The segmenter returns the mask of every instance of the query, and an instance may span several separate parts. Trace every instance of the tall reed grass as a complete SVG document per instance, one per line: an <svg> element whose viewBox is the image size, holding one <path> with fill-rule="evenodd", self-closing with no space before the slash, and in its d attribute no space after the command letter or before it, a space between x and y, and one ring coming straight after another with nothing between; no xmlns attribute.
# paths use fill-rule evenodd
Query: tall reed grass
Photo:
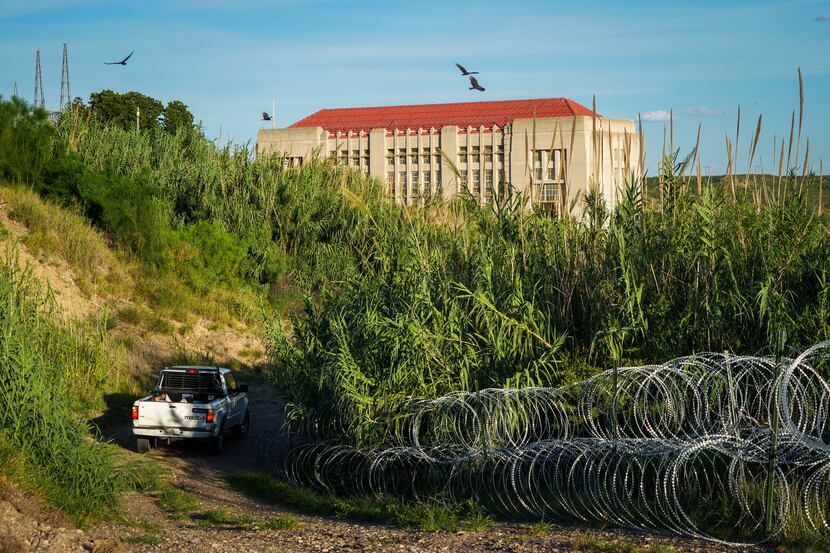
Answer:
<svg viewBox="0 0 830 553"><path fill-rule="evenodd" d="M79 523L110 516L118 504L120 490L138 485L144 472L135 464L116 466L117 447L92 440L84 414L102 406L102 396L105 391L119 389L119 360L106 345L102 326L68 322L58 316L54 300L22 267L13 248L7 248L0 262L0 445L7 462L0 466L0 473L7 473L43 497L48 502L62 508Z"/></svg>
<svg viewBox="0 0 830 553"><path fill-rule="evenodd" d="M557 219L531 209L526 193L509 192L492 206L480 206L468 199L428 200L422 210L367 207L365 197L345 187L343 194L364 218L362 236L349 238L355 266L333 294L310 298L303 313L288 326L276 321L268 328L275 381L282 384L291 401L291 419L327 436L367 444L382 444L404 403L457 390L507 386L560 385L614 364L654 362L699 351L759 352L783 332L794 346L813 344L830 336L830 227L822 214L823 176L809 170L809 141L802 142L804 88L799 70L800 103L797 118L794 110L788 141L781 140L774 180L737 171L745 162L750 170L758 152L764 120L754 123L743 158L740 116L733 141L727 138L727 174L717 182L702 179L699 130L695 147L684 156L674 145L673 121L664 141L656 194L649 195L643 176L633 173L618 185L616 207L610 211L595 186L589 186L574 208ZM327 420L332 427L314 427Z"/></svg>

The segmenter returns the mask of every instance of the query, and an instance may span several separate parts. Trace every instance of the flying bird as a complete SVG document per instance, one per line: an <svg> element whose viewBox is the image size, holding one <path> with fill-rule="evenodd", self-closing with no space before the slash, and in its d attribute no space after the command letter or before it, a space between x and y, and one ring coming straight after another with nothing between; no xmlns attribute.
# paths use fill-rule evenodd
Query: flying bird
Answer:
<svg viewBox="0 0 830 553"><path fill-rule="evenodd" d="M133 55L134 51L122 60L117 62L104 62L104 64L111 65L126 65L131 56Z"/></svg>
<svg viewBox="0 0 830 553"><path fill-rule="evenodd" d="M476 71L471 72L466 69L465 67L460 64L456 62L455 64L461 72L462 76L467 76L472 75L480 73Z"/></svg>
<svg viewBox="0 0 830 553"><path fill-rule="evenodd" d="M486 89L480 85L475 77L471 76L469 76L471 86L470 86L469 90L474 90L474 89L482 92Z"/></svg>
<svg viewBox="0 0 830 553"><path fill-rule="evenodd" d="M265 121L269 121L272 119L271 115L264 111L262 113L262 120Z"/></svg>

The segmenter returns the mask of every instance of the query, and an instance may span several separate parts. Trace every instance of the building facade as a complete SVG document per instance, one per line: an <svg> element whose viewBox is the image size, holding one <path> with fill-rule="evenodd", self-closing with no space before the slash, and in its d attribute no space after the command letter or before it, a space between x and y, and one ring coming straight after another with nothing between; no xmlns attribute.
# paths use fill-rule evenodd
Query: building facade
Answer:
<svg viewBox="0 0 830 553"><path fill-rule="evenodd" d="M483 204L492 202L509 187L528 192L534 205L558 212L578 203L577 198L593 187L600 191L609 207L616 205L620 188L631 175L640 176L642 144L631 120L605 118L566 97L529 100L476 102L359 108L323 109L283 129L262 129L257 134L257 155L281 154L286 164L299 165L313 156L325 156L383 180L390 196L400 203L414 204L426 195L454 196L466 191Z"/></svg>

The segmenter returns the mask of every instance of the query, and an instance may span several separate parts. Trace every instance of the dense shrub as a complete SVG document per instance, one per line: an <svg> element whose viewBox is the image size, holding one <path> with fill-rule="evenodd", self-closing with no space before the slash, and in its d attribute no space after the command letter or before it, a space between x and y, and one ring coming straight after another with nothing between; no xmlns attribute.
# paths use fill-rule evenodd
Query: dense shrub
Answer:
<svg viewBox="0 0 830 553"><path fill-rule="evenodd" d="M52 141L55 131L48 118L47 112L42 109L32 109L22 100L16 97L4 102L0 96L0 177L10 181L31 184L39 180L45 167L50 160Z"/></svg>

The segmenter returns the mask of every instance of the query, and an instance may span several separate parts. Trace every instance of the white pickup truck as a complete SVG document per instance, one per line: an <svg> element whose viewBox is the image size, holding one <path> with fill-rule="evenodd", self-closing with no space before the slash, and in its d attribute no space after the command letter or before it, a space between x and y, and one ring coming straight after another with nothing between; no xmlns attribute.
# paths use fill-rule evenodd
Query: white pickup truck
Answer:
<svg viewBox="0 0 830 553"><path fill-rule="evenodd" d="M248 405L247 385L237 383L232 371L226 368L197 366L178 366L162 369L151 394L134 402L132 409L133 433L136 437L138 452L146 452L161 441L172 441L186 439L197 439L207 441L214 452L220 452L224 444L224 433L229 430L236 437L243 437L247 434L251 421Z"/></svg>

